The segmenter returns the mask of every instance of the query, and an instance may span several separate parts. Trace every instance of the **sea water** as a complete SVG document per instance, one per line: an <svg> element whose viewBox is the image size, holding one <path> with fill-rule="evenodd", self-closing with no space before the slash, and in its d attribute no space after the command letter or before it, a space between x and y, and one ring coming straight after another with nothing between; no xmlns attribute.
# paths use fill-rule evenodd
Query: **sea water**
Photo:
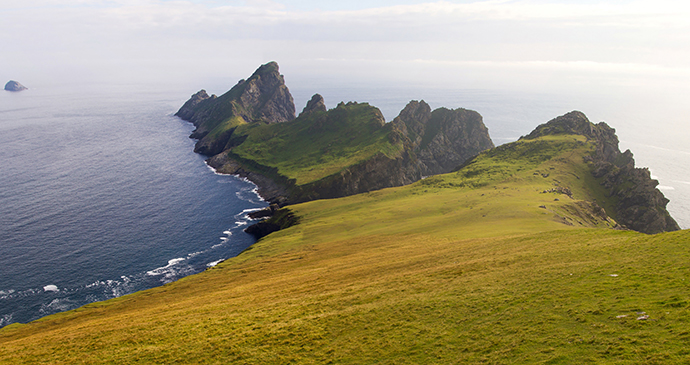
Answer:
<svg viewBox="0 0 690 365"><path fill-rule="evenodd" d="M194 141L187 138L194 127L172 115L197 88L185 86L101 85L45 85L19 93L0 92L0 326L27 321L94 302L165 284L187 275L197 273L243 251L255 241L241 230L251 223L246 213L267 205L256 195L255 186L238 178L216 174L204 164L204 157L193 153ZM575 109L585 112L593 122L605 121L617 129L622 149L631 148L638 166L648 167L670 201L669 210L683 228L690 228L690 152L685 145L685 136L670 131L682 113L658 114L660 110L625 98L606 98L576 95L456 89L372 86L339 87L306 85L291 87L298 112L315 91L323 94L330 109L341 101L367 102L380 108L387 121L391 121L410 100L424 99L434 108L440 107L473 109L482 114L495 145L512 142L546 121ZM207 86L209 92L220 94L229 88L220 83Z"/></svg>
<svg viewBox="0 0 690 365"><path fill-rule="evenodd" d="M235 177L215 174L193 150L194 141L187 138L194 127L172 115L192 91L179 93L144 89L130 86L35 86L21 93L0 92L0 327L15 322L25 322L50 314L164 284L215 265L219 261L236 255L255 241L241 230L250 222L247 212L267 205L257 195L253 184Z"/></svg>

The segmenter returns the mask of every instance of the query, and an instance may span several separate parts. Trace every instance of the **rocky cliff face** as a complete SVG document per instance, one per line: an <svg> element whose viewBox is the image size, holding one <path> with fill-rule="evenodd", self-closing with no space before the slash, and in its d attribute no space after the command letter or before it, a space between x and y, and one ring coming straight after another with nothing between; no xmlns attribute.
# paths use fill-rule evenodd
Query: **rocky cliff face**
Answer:
<svg viewBox="0 0 690 365"><path fill-rule="evenodd" d="M428 104L423 101L411 101L401 112L391 124L401 132L401 134L409 139L411 152L418 160L421 173L426 176L449 172L480 152L495 147L480 114L474 111L463 109L452 110L444 108L437 109L432 112Z"/></svg>
<svg viewBox="0 0 690 365"><path fill-rule="evenodd" d="M327 111L325 104L324 98L319 94L315 94L308 102L304 109L300 114L300 116L306 115L315 112L323 112Z"/></svg>
<svg viewBox="0 0 690 365"><path fill-rule="evenodd" d="M16 92L26 90L27 88L18 82L13 80L9 80L4 87L4 90Z"/></svg>
<svg viewBox="0 0 690 365"><path fill-rule="evenodd" d="M645 168L635 168L633 154L628 150L621 153L619 149L619 142L614 129L603 122L596 124L591 123L583 113L577 111L573 111L536 128L533 132L522 138L531 139L546 135L569 134L576 134L585 136L596 144L596 149L588 160L591 164L593 176L598 179L607 191L609 197L615 201L615 212L610 212L622 226L637 231L650 234L679 230L679 226L666 210L666 206L669 202L657 188L658 181L651 179L649 170Z"/></svg>
<svg viewBox="0 0 690 365"><path fill-rule="evenodd" d="M199 139L195 148L196 152L210 156L217 154L223 151L233 131L238 125L246 123L261 123L268 124L285 122L295 118L295 109L293 99L279 72L278 63L270 62L260 67L246 80L241 80L230 90L218 98L214 95L209 97L206 91L202 90L192 96L180 109L175 115L194 124L196 128L190 137Z"/></svg>
<svg viewBox="0 0 690 365"><path fill-rule="evenodd" d="M240 151L252 133L247 125L260 123L269 124L288 122L295 118L294 102L274 61L260 67L249 79L241 81L221 97L209 96L204 89L193 95L175 115L194 124L196 128L191 137L199 139L194 151L210 156L208 163L222 173L237 174L248 178L259 185L259 192L265 199L281 205L318 199L340 197L389 187L405 185L419 180L424 176L449 172L469 158L493 146L481 116L476 112L463 109L451 110L443 108L432 111L426 102L411 101L393 122L386 124L380 112L367 104L341 103L335 109L327 110L322 96L316 93L304 108L291 133L309 133L297 144L310 143L318 140L324 153L332 157L334 147L340 158L346 159L374 145L381 150L336 172L301 185L283 175L274 167L266 166L254 160L248 160L233 152L236 147ZM350 146L363 138L364 129L367 135L383 136L387 144L380 146L381 139L371 140L373 144ZM267 155L283 158L285 151L267 151ZM353 118L363 118L364 114L371 119L360 126ZM307 160L318 161L312 153ZM257 142L269 147L271 143ZM263 136L272 134L266 131Z"/></svg>

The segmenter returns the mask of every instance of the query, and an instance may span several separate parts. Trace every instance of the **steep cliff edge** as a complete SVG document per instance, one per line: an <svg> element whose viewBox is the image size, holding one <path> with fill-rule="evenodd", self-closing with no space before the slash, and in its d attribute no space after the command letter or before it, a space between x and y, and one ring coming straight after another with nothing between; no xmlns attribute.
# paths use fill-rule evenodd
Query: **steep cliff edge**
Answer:
<svg viewBox="0 0 690 365"><path fill-rule="evenodd" d="M631 150L621 152L618 147L619 142L614 129L603 122L596 124L591 123L584 114L578 111L573 111L539 126L528 135L521 138L527 140L549 135L559 135L570 134L583 135L596 146L591 155L587 157L587 161L590 165L592 174L605 189L613 211L608 212L618 223L627 228L637 231L650 234L677 230L681 229L665 208L669 201L656 187L659 182L651 178L648 168L636 168Z"/></svg>
<svg viewBox="0 0 690 365"><path fill-rule="evenodd" d="M175 115L194 124L196 128L190 137L199 139L195 147L195 152L209 156L215 155L226 149L226 144L235 128L241 125L257 123L268 124L285 122L295 118L295 109L293 99L279 72L279 65L275 62L271 62L261 66L246 80L241 80L227 92L219 97L208 95L204 89L192 96L180 109Z"/></svg>
<svg viewBox="0 0 690 365"><path fill-rule="evenodd" d="M451 110L443 108L432 111L425 102L412 101L392 123L386 123L380 111L366 103L342 102L335 108L327 110L323 97L318 94L314 95L296 119L293 101L274 61L262 66L246 81L242 80L221 97L209 96L204 89L193 95L175 115L192 123L197 127L190 137L199 139L194 151L210 156L207 163L221 173L236 174L250 179L259 186L259 193L267 200L282 205L318 199L339 197L412 183L426 176L450 171L467 159L494 146L478 112L463 109Z"/></svg>
<svg viewBox="0 0 690 365"><path fill-rule="evenodd" d="M411 101L391 123L401 130L403 135L410 139L411 145L411 150L419 160L422 174L426 176L449 172L479 152L495 147L489 136L488 130L484 124L481 115L475 111L460 108L453 110L441 108L432 111L428 104L423 101Z"/></svg>

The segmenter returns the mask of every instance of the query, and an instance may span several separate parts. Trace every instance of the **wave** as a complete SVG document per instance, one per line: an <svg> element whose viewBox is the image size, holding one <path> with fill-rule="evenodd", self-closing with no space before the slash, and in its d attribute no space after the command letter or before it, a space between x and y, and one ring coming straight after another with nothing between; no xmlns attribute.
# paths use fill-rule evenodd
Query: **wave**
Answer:
<svg viewBox="0 0 690 365"><path fill-rule="evenodd" d="M221 262L225 261L225 259L222 259L218 260L211 262L206 265L208 267L213 267L220 263Z"/></svg>
<svg viewBox="0 0 690 365"><path fill-rule="evenodd" d="M58 287L56 285L50 284L45 286L44 285L43 290L46 292L58 292L60 291Z"/></svg>
<svg viewBox="0 0 690 365"><path fill-rule="evenodd" d="M174 266L175 265L180 263L186 260L186 258L177 258L169 260L167 265L162 267L159 267L153 270L147 271L146 275L155 276L165 274L167 270Z"/></svg>

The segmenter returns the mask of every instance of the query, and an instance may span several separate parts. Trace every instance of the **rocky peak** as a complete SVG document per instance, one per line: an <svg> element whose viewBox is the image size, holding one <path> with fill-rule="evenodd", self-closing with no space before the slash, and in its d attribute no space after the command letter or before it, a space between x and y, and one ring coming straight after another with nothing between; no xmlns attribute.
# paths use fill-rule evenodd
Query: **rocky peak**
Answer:
<svg viewBox="0 0 690 365"><path fill-rule="evenodd" d="M481 115L474 111L463 109L452 110L444 108L440 108L432 111L429 105L423 101L411 101L392 122L393 127L406 136L412 143L412 151L418 158L421 163L423 175L432 175L451 171L459 165L480 152L493 147L494 145L483 122Z"/></svg>
<svg viewBox="0 0 690 365"><path fill-rule="evenodd" d="M318 93L313 95L311 99L307 102L306 106L300 114L300 116L309 114L315 112L324 112L328 110L325 105L324 98Z"/></svg>
<svg viewBox="0 0 690 365"><path fill-rule="evenodd" d="M4 90L16 92L26 90L27 88L18 82L13 80L9 80L4 87Z"/></svg>
<svg viewBox="0 0 690 365"><path fill-rule="evenodd" d="M614 160L618 160L620 156L619 145L619 141L614 129L609 126L604 122L594 124L589 121L585 114L579 111L573 111L553 119L546 123L539 126L528 135L520 138L523 139L534 139L540 136L565 134L582 135L591 140L597 141L597 153L610 162ZM630 151L626 152L632 157Z"/></svg>
<svg viewBox="0 0 690 365"><path fill-rule="evenodd" d="M246 108L249 107L255 110L254 118L250 118L267 124L285 122L295 118L295 112L294 101L285 84L284 78L279 72L279 68L277 62L270 62L259 67L248 80L236 86L243 88L239 97L242 106Z"/></svg>
<svg viewBox="0 0 690 365"><path fill-rule="evenodd" d="M414 100L409 102L394 121L396 121L404 123L410 139L418 144L421 142L421 138L425 133L426 126L431 117L431 108L424 100L418 101Z"/></svg>
<svg viewBox="0 0 690 365"><path fill-rule="evenodd" d="M248 123L260 123L269 124L289 121L295 119L295 108L293 99L279 72L279 68L277 62L270 62L261 66L246 80L242 79L228 91L219 97L210 96L203 90L192 96L175 115L194 124L197 128L190 137L199 139L194 151L210 156L222 152L238 123L233 121L242 121Z"/></svg>
<svg viewBox="0 0 690 365"><path fill-rule="evenodd" d="M198 92L192 95L190 99L181 107L175 115L185 120L189 120L194 114L196 107L202 102L210 98L210 97L204 89L203 89Z"/></svg>
<svg viewBox="0 0 690 365"><path fill-rule="evenodd" d="M592 124L582 112L573 111L539 126L528 135L520 139L533 139L543 136L565 134L583 135L595 144L595 151L586 160L591 163L592 174L606 190L609 197L616 202L613 212L608 212L623 226L636 231L650 234L677 230L681 229L666 209L668 201L656 187L659 182L652 179L647 168L635 168L633 154L629 149L622 153L619 149L619 142L614 129L603 122Z"/></svg>

